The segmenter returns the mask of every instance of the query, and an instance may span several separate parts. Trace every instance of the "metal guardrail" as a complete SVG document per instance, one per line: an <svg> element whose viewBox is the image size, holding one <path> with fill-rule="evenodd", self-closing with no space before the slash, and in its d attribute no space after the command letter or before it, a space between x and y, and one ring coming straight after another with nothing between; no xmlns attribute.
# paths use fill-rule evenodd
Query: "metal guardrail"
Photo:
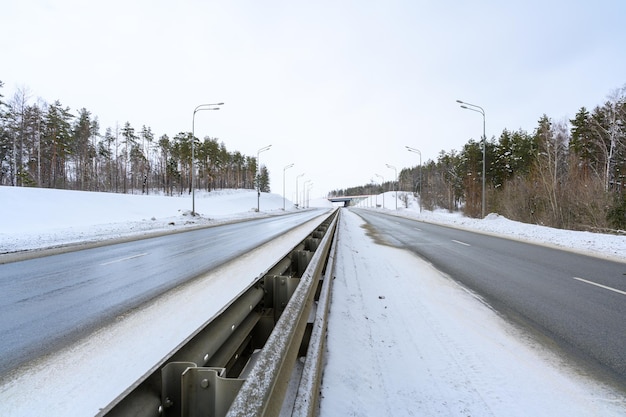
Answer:
<svg viewBox="0 0 626 417"><path fill-rule="evenodd" d="M293 294L273 332L266 343L250 373L243 384L228 413L227 417L276 416L280 415L286 391L291 379L292 371L299 352L309 313L313 304L318 284L329 253L337 218L335 217L329 227L332 233L326 233Z"/></svg>
<svg viewBox="0 0 626 417"><path fill-rule="evenodd" d="M300 415L308 408L297 404L316 404L323 337L320 332L325 332L325 327L331 279L322 279L324 270L328 271L329 254L336 227L337 217L335 211L311 234L228 306L214 319L184 342L116 400L98 414L102 416L177 417L270 416L279 415L298 356L307 356L302 378L300 400L289 406ZM324 325L308 322L318 294L317 315L324 318ZM311 355L306 354L310 339L315 347L310 349ZM307 389L315 392L306 394Z"/></svg>
<svg viewBox="0 0 626 417"><path fill-rule="evenodd" d="M312 329L305 361L300 380L297 393L292 412L292 417L312 417L318 414L319 398L323 367L323 354L325 346L326 337L331 298L332 286L334 278L334 267L337 239L338 235L336 232L333 237L333 241L328 258L322 283L317 302L316 314L312 325Z"/></svg>

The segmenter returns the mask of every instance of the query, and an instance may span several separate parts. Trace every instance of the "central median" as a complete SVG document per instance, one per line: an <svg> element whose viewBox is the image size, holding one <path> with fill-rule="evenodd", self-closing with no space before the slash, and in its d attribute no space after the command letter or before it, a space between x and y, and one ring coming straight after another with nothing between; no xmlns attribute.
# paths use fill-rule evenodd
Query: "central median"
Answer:
<svg viewBox="0 0 626 417"><path fill-rule="evenodd" d="M335 215L331 214L285 256L249 284L244 291L207 323L156 364L151 372L147 373L101 411L99 415L114 416L166 416L170 417L199 415L222 416L230 409L230 415L276 415L267 405L280 408L290 381L297 357L305 356L313 324L309 319L315 301L319 293L319 284L328 256L336 222Z"/></svg>

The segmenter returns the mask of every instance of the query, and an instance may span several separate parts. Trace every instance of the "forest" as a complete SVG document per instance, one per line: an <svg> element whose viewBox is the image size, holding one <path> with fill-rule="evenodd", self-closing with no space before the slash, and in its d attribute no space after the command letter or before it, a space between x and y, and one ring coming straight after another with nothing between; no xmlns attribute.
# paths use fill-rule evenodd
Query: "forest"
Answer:
<svg viewBox="0 0 626 417"><path fill-rule="evenodd" d="M196 172L196 189L236 188L253 189L269 192L269 172L265 166L257 167L256 158L228 151L224 143L215 138L206 137L201 140L192 136L191 132L181 132L172 137L165 134L157 137L147 125L136 130L129 122L102 130L97 117L83 107L75 113L59 101L30 103L28 92L21 88L8 100L2 94L3 81L0 81L0 185L13 186L28 186L76 190L147 194L158 192L169 195L191 192L192 146L193 142Z"/></svg>
<svg viewBox="0 0 626 417"><path fill-rule="evenodd" d="M581 107L571 120L555 120L544 114L539 119L533 132L504 129L498 137L471 139L459 150L441 151L436 159L400 171L397 182L372 183L330 192L329 196L373 194L391 190L410 191L420 196L423 209L462 210L466 216L477 217L494 212L513 220L565 229L610 232L624 231L626 227L626 85L611 92L604 103L591 110ZM75 190L174 195L191 192L192 166L196 173L196 189L245 188L269 192L269 172L265 166L257 167L256 158L230 151L216 138L194 138L190 132L181 132L172 137L164 134L157 138L149 127L134 128L129 122L102 130L97 117L84 108L74 113L59 101L31 103L28 92L19 89L9 100L2 95L3 84L0 80L0 185L70 189ZM485 208L482 207L483 143L485 158ZM195 158L192 162L192 140Z"/></svg>
<svg viewBox="0 0 626 417"><path fill-rule="evenodd" d="M626 196L625 189L626 161L626 85L609 94L605 103L591 110L581 107L572 120L554 120L546 115L541 116L533 132L503 130L499 137L485 138L485 213L498 213L512 220L564 229L623 233L626 228ZM482 217L483 138L477 141L471 138L461 150L441 151L436 160L429 160L421 166L401 169L397 182L373 183L332 192L331 196L374 194L397 189L421 194L422 208L430 210L441 208L452 211L461 210L469 217Z"/></svg>

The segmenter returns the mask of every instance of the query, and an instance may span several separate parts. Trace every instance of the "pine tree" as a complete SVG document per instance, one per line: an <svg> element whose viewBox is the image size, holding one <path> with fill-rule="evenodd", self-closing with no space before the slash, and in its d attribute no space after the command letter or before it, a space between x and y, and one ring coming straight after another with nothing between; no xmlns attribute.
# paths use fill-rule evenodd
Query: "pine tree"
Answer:
<svg viewBox="0 0 626 417"><path fill-rule="evenodd" d="M260 173L258 181L259 181L259 188L261 192L265 192L268 193L272 191L270 191L269 180L269 172L266 166L262 165L260 169Z"/></svg>
<svg viewBox="0 0 626 417"><path fill-rule="evenodd" d="M91 139L91 114L83 107L79 112L72 129L71 142L71 147L70 151L74 158L74 164L76 188L80 190L91 189L91 176L90 170L93 165L92 163L95 156L95 149L93 149Z"/></svg>
<svg viewBox="0 0 626 417"><path fill-rule="evenodd" d="M67 188L67 163L71 150L70 144L71 132L71 128L70 121L73 117L68 106L63 108L59 100L56 100L53 104L49 105L46 113L44 117L44 133L42 145L42 177L43 175L42 185L51 188Z"/></svg>
<svg viewBox="0 0 626 417"><path fill-rule="evenodd" d="M569 145L569 149L575 154L579 161L583 178L588 178L592 170L597 172L597 160L594 162L594 156L597 152L596 145L593 136L591 116L585 107L581 107L576 114L574 119L570 120L572 126L571 131L571 139Z"/></svg>
<svg viewBox="0 0 626 417"><path fill-rule="evenodd" d="M150 179L152 168L152 160L151 156L152 152L152 147L154 139L154 135L149 127L143 125L140 133L141 141L141 156L139 169L141 177L142 194L149 194L150 183Z"/></svg>

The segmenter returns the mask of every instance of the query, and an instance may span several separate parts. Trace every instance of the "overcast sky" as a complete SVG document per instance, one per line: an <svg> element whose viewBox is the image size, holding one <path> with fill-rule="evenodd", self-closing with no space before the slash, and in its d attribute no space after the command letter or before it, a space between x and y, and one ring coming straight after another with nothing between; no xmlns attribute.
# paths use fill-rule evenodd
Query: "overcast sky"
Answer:
<svg viewBox="0 0 626 417"><path fill-rule="evenodd" d="M287 196L293 198L296 174L313 183L312 196L323 196L330 190L379 181L375 173L392 180L395 174L386 164L400 168L418 165L419 156L404 149L407 144L422 151L422 160L435 159L440 151L459 150L470 138L479 139L482 133L482 115L459 108L457 98L485 108L487 137L498 136L504 128L532 131L543 113L556 120L573 117L581 105L590 108L603 103L610 92L626 84L626 2L619 0L571 1L542 0L518 1L429 1L411 0L297 1L117 0L97 1L69 0L3 0L0 15L0 80L6 84L0 92L8 100L18 88L28 88L33 102L40 98L50 103L57 99L74 111L84 107L99 118L102 130L129 121L136 130L149 125L157 137L191 130L193 108L202 103L226 102L222 110L196 113L196 137L215 136L231 150L255 157L258 149L271 144L271 150L261 153L261 161L270 171L272 192L282 193L283 167L295 163L287 172Z"/></svg>

